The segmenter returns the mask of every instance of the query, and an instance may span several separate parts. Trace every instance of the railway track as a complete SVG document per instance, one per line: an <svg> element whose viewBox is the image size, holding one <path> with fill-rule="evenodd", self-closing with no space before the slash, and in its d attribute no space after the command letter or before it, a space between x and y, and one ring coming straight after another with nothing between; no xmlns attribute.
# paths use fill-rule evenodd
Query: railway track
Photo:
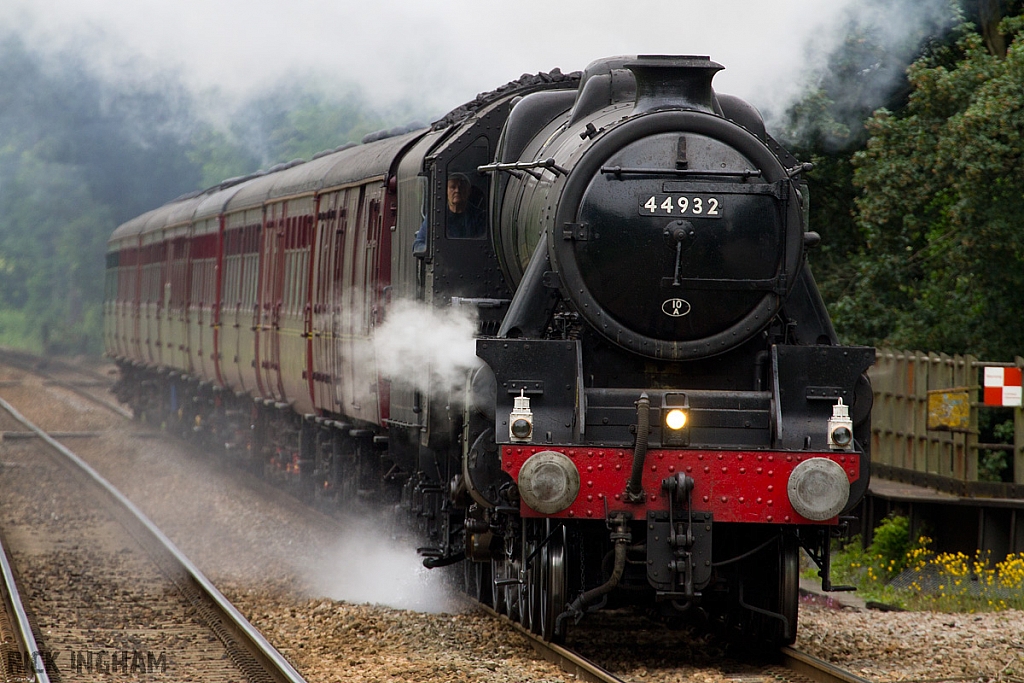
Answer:
<svg viewBox="0 0 1024 683"><path fill-rule="evenodd" d="M36 438L5 443L0 464L0 496L5 502L1 516L7 555L13 560L5 569L5 578L21 577L20 589L12 583L5 591L13 618L12 630L23 634L9 645L20 651L22 662L43 662L44 666L21 667L10 680L45 680L46 674L73 673L170 673L175 679L236 680L300 683L303 678L175 546L130 502L81 459L0 399L0 430L35 433ZM35 623L32 629L20 615L27 615ZM16 596L20 594L25 606L18 610Z"/></svg>
<svg viewBox="0 0 1024 683"><path fill-rule="evenodd" d="M34 681L38 683L49 683L50 680L45 667L31 654L41 652L32 631L32 627L20 595L6 550L0 540L0 597L2 601L0 608L0 660L0 676L5 683L13 683L17 681Z"/></svg>
<svg viewBox="0 0 1024 683"><path fill-rule="evenodd" d="M870 681L815 657L791 647L784 647L779 650L777 660L763 665L749 664L738 665L730 678L738 683L872 683ZM527 638L534 649L541 657L559 666L562 670L587 683L624 683L624 680L598 663L570 649L545 641L528 629L484 605L472 603L495 618L503 621ZM653 683L658 680L657 675L651 674L644 679Z"/></svg>
<svg viewBox="0 0 1024 683"><path fill-rule="evenodd" d="M781 661L785 669L806 677L816 683L871 683L868 679L858 676L813 656L791 647L785 647L780 650Z"/></svg>
<svg viewBox="0 0 1024 683"><path fill-rule="evenodd" d="M735 680L747 683L785 681L823 683L865 683L866 680L792 648L785 648L780 652L778 661L764 666L759 670L743 667L743 674L737 673ZM71 390L83 398L123 416L128 412L111 403L102 393L111 385L109 379L91 371L73 367L61 362L49 362L41 366L39 360L24 354L19 354L9 364L44 378L47 384ZM579 680L610 683L623 680L593 661L567 648L547 643L508 618L484 607L488 614L522 633L540 656L556 665ZM21 440L38 434L26 425L19 424L16 428L5 432L6 437ZM67 436L71 438L87 436L71 432ZM647 679L655 682L657 677L653 676Z"/></svg>
<svg viewBox="0 0 1024 683"><path fill-rule="evenodd" d="M46 383L61 387L120 416L131 419L133 415L131 411L112 400L109 391L113 383L112 378L92 369L54 358L42 358L20 351L4 348L2 351L4 364L41 377Z"/></svg>

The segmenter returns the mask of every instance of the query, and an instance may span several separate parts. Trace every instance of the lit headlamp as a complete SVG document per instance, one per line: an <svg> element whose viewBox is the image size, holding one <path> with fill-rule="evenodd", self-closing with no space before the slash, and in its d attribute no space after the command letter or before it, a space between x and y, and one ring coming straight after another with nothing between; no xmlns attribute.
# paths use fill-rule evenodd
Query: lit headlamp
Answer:
<svg viewBox="0 0 1024 683"><path fill-rule="evenodd" d="M682 429L685 427L687 420L687 415L685 411L675 408L676 409L671 409L666 413L664 423L667 428L674 431Z"/></svg>
<svg viewBox="0 0 1024 683"><path fill-rule="evenodd" d="M663 398L661 411L662 419L661 440L663 446L684 446L689 445L689 426L690 420L687 394L679 393L666 393Z"/></svg>

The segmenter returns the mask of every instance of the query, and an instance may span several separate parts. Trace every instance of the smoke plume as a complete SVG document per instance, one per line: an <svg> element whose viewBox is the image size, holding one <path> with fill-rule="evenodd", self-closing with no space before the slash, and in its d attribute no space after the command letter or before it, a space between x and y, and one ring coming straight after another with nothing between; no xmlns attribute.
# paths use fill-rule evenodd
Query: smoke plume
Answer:
<svg viewBox="0 0 1024 683"><path fill-rule="evenodd" d="M457 307L439 309L417 302L402 300L390 307L385 322L375 330L372 349L378 370L385 376L413 384L421 393L437 396L453 387L462 387L468 371L481 364L475 353L475 334L477 327L475 311Z"/></svg>
<svg viewBox="0 0 1024 683"><path fill-rule="evenodd" d="M376 604L402 609L433 613L460 611L446 580L449 573L442 570L425 568L412 540L397 537L380 523L367 520L352 520L346 523L347 531L313 568L309 579L315 593L337 600L358 604Z"/></svg>

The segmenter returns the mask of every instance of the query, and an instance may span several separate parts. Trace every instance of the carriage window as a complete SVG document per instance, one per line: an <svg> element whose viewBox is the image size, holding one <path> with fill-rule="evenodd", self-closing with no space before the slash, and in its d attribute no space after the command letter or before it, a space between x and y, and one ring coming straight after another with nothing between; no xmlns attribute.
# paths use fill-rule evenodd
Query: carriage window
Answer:
<svg viewBox="0 0 1024 683"><path fill-rule="evenodd" d="M475 169L491 161L487 138L481 136L447 165L446 190L446 237L452 239L484 239L487 234L487 201L489 176L480 173Z"/></svg>

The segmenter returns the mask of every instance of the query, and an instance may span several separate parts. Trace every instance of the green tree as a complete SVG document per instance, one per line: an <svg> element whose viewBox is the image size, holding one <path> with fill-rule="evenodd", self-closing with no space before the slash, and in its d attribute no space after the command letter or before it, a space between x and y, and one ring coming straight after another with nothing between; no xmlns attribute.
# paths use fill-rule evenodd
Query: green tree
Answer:
<svg viewBox="0 0 1024 683"><path fill-rule="evenodd" d="M230 137L257 156L261 165L266 166L295 159L309 159L314 155L350 142L358 142L368 133L394 126L396 122L407 122L412 119L408 106L382 112L370 105L357 89L350 89L339 95L328 95L314 85L298 80L273 89L271 93L258 96L244 103L234 115Z"/></svg>
<svg viewBox="0 0 1024 683"><path fill-rule="evenodd" d="M821 244L808 256L825 302L842 301L856 291L867 244L864 232L858 227L854 210L858 190L854 185L853 155L867 144L868 132L864 123L879 106L900 110L904 107L910 91L905 70L921 53L944 41L951 28L960 22L956 9L943 3L914 0L867 0L852 7L846 15L845 36L829 56L803 78L809 85L803 97L784 113L781 136L790 150L801 160L813 162L814 168L806 177L810 191L810 226L822 236ZM870 343L875 340L870 331L839 325L836 330L849 341L853 332L859 341ZM887 313L881 306L869 317L874 322ZM897 28L890 19L894 16L902 17ZM879 302L865 301L865 305Z"/></svg>
<svg viewBox="0 0 1024 683"><path fill-rule="evenodd" d="M210 125L201 125L192 136L191 147L187 154L189 160L201 169L201 187L206 188L214 186L227 179L247 175L257 170L260 164L257 156L226 133Z"/></svg>
<svg viewBox="0 0 1024 683"><path fill-rule="evenodd" d="M295 108L285 112L279 123L269 134L269 139L278 159L283 160L298 158L308 159L319 152L334 148L348 142L358 142L364 135L385 126L384 120L371 111L355 91L341 100L331 100L308 92L298 96Z"/></svg>
<svg viewBox="0 0 1024 683"><path fill-rule="evenodd" d="M0 323L3 342L54 352L98 352L101 347L101 301L106 240L119 223L179 196L270 165L332 148L382 127L401 113L379 114L354 92L342 97L329 97L311 86L301 85L274 89L274 95L255 98L229 114L220 128L205 120L194 97L173 77L153 73L143 82L110 81L88 71L77 54L67 53L44 58L18 38L0 33Z"/></svg>
<svg viewBox="0 0 1024 683"><path fill-rule="evenodd" d="M41 160L27 150L21 154L17 171L8 180L5 192L0 197L0 212L4 219L0 250L9 266L4 272L2 281L9 296L5 304L23 311L33 339L31 345L40 350L67 353L84 353L98 350L97 341L101 332L100 303L102 296L102 279L96 275L102 268L106 236L116 223L110 209L94 199L78 167Z"/></svg>
<svg viewBox="0 0 1024 683"><path fill-rule="evenodd" d="M866 242L862 257L857 260L852 286L834 307L836 324L849 338L909 347L1007 357L1019 352L1024 334L1024 234L1019 217L1024 214L1024 43L1018 39L1024 16L1003 20L999 31L1010 39L1005 58L991 54L973 26L964 26L955 45L914 62L907 75L913 91L903 112L877 111L868 124L870 138L865 149L856 155L854 181L861 192L856 200L857 222Z"/></svg>
<svg viewBox="0 0 1024 683"><path fill-rule="evenodd" d="M19 319L19 339L4 331L6 342L54 352L96 352L100 346L103 257L107 238L119 222L195 187L200 174L186 156L188 130L194 125L193 106L181 87L156 75L146 86L106 82L85 70L75 55L64 54L45 61L17 38L0 36L0 179L0 310L5 320Z"/></svg>
<svg viewBox="0 0 1024 683"><path fill-rule="evenodd" d="M409 107L399 107L393 111L381 112L369 104L356 89L350 89L339 95L329 95L300 80L273 88L269 94L261 94L243 102L234 109L227 124L217 127L205 122L198 123L191 134L188 159L202 169L201 187L211 187L229 178L243 176L279 163L297 159L308 160L317 154L345 144L359 142L366 134L386 128L396 121L409 121Z"/></svg>

